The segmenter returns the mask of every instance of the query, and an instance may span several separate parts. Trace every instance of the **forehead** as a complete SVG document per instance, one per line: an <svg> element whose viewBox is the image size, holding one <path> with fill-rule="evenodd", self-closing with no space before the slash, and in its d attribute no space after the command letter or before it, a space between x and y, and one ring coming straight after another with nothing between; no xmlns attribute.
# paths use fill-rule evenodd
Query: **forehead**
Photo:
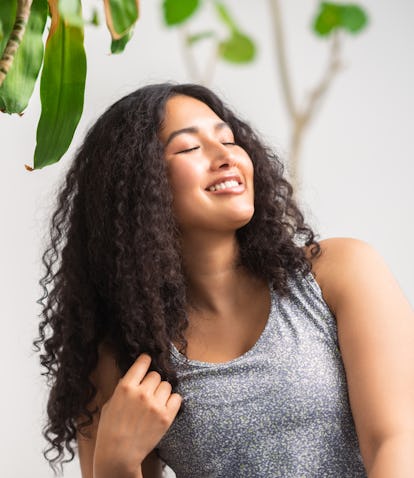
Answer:
<svg viewBox="0 0 414 478"><path fill-rule="evenodd" d="M220 119L211 108L201 101L191 97L182 95L178 95L169 99L166 104L162 130L161 135L167 135L175 130L184 128L190 126L202 126L211 122L215 123Z"/></svg>

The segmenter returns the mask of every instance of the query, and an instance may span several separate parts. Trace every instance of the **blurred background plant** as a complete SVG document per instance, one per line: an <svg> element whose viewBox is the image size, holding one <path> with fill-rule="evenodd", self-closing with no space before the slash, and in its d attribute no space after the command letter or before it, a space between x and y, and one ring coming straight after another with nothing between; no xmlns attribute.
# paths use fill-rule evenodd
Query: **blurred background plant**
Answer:
<svg viewBox="0 0 414 478"><path fill-rule="evenodd" d="M84 48L84 25L99 25L103 15L110 35L110 51L115 54L121 54L133 36L133 31L139 16L139 0L103 0L100 9L94 9L90 19L83 17L81 0L5 0L0 5L0 110L5 113L22 115L27 106L37 80L40 75L41 112L37 128L33 167L25 166L28 170L41 168L59 161L69 147L82 114L87 67L87 55ZM301 105L293 94L286 44L283 16L279 0L267 0L271 16L275 53L275 63L282 87L281 94L286 107L291 125L288 160L291 180L296 187L299 183L299 158L305 132L333 81L343 65L342 47L346 34L358 34L367 25L367 12L359 5L328 2L320 2L311 21L312 31L318 36L328 42L328 59L319 81L309 92ZM252 36L237 21L229 0L162 0L160 4L165 25L178 31L181 37L182 55L190 81L211 86L218 61L239 65L253 62L258 48ZM200 29L194 28L196 16L203 9L212 9L211 23ZM197 48L207 46L209 53L209 61L198 62ZM265 1L257 2L257 8L265 8Z"/></svg>

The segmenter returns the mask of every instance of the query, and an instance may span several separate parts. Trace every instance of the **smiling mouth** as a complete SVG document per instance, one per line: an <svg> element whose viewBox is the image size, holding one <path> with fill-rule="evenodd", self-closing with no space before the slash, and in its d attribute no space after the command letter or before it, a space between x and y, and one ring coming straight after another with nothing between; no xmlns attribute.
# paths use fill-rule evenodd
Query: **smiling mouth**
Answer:
<svg viewBox="0 0 414 478"><path fill-rule="evenodd" d="M218 191L226 189L230 189L238 187L242 183L240 183L236 180L232 179L230 180L223 181L219 183L218 183L207 188L207 190L212 192L214 191Z"/></svg>

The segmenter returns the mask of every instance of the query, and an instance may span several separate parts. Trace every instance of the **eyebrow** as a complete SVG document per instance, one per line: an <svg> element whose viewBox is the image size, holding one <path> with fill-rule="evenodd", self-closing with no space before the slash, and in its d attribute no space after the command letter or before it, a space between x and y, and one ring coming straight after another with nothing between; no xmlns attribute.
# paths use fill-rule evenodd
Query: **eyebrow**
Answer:
<svg viewBox="0 0 414 478"><path fill-rule="evenodd" d="M170 142L177 136L181 134L196 134L200 131L198 127L193 126L189 126L189 127L184 128L174 131L169 135L165 144L166 148ZM222 121L217 123L214 126L214 131L218 131L222 129L227 128L231 129L228 123Z"/></svg>

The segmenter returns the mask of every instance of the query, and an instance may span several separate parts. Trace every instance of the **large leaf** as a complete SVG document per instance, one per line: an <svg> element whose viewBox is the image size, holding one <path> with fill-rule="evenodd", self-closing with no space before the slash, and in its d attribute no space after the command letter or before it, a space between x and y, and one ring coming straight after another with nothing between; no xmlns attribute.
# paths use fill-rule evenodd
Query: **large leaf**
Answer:
<svg viewBox="0 0 414 478"><path fill-rule="evenodd" d="M0 28L1 32L0 41L0 58L7 43L10 33L11 32L15 21L17 9L17 0L0 0Z"/></svg>
<svg viewBox="0 0 414 478"><path fill-rule="evenodd" d="M83 110L84 93L86 73L86 58L83 43L83 28L69 23L58 13L57 0L49 0L52 17L52 22L46 45L45 55L40 87L42 110L37 130L37 142L34 160L34 168L38 169L57 162L67 150L70 144ZM78 0L78 8L81 9L80 0Z"/></svg>
<svg viewBox="0 0 414 478"><path fill-rule="evenodd" d="M0 19L1 23L0 28L1 32L0 43L0 59L2 55L7 43L15 21L17 8L17 0L11 1L0 1ZM6 106L0 93L0 111L6 111Z"/></svg>
<svg viewBox="0 0 414 478"><path fill-rule="evenodd" d="M164 0L163 3L164 20L167 26L171 26L176 25L182 23L192 16L195 11L197 10L200 5L200 0Z"/></svg>
<svg viewBox="0 0 414 478"><path fill-rule="evenodd" d="M80 27L85 23L82 17L82 12L79 8L79 0L59 0L58 5L59 13L64 20L66 24L69 24Z"/></svg>
<svg viewBox="0 0 414 478"><path fill-rule="evenodd" d="M26 108L33 91L36 80L40 70L43 58L43 42L42 37L45 26L48 10L48 5L47 0L33 0L30 15L22 41L17 51L11 67L3 83L0 88L0 106L6 113L20 113Z"/></svg>
<svg viewBox="0 0 414 478"><path fill-rule="evenodd" d="M105 13L107 25L113 40L118 40L125 36L130 31L137 21L139 14L139 0L104 0Z"/></svg>
<svg viewBox="0 0 414 478"><path fill-rule="evenodd" d="M250 62L254 59L256 51L254 42L246 35L236 31L232 35L230 38L224 41L220 42L219 47L219 55L225 60L232 63L246 63Z"/></svg>

